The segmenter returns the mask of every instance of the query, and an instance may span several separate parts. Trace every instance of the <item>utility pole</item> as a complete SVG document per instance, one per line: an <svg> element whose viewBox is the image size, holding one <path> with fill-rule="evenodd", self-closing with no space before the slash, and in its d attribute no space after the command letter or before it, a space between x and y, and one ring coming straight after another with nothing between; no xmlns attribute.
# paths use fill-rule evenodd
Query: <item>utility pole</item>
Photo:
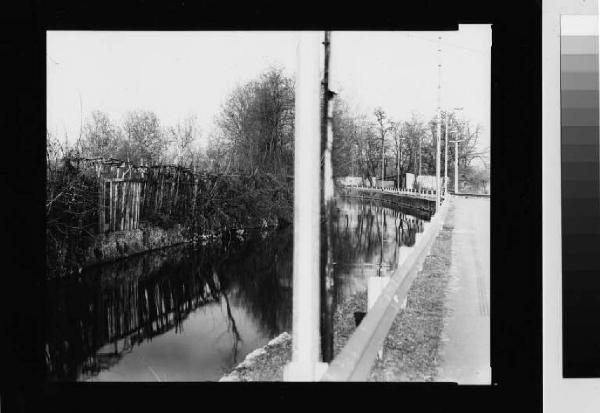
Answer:
<svg viewBox="0 0 600 413"><path fill-rule="evenodd" d="M445 116L445 137L444 141L445 145L445 149L444 166L445 170L444 175L444 196L446 196L447 192L447 185L448 173L447 171L448 161L448 114L446 111Z"/></svg>
<svg viewBox="0 0 600 413"><path fill-rule="evenodd" d="M422 173L422 167L421 169L422 161L422 136L423 135L419 134L419 171L418 175L419 177Z"/></svg>
<svg viewBox="0 0 600 413"><path fill-rule="evenodd" d="M455 195L458 194L458 143L462 141L457 139L459 138L455 138L455 140L450 142L455 144L455 160L454 164L455 168L454 179L454 189ZM453 111L459 111L463 110L463 107L458 107L453 109L455 110Z"/></svg>
<svg viewBox="0 0 600 413"><path fill-rule="evenodd" d="M321 226L326 235L326 252L327 260L326 265L322 268L321 287L321 350L323 362L330 362L333 358L333 290L334 286L333 255L333 227L332 218L334 206L334 187L332 157L333 135L333 106L331 101L336 94L328 89L331 81L331 75L329 69L329 64L331 56L331 34L328 30L324 33L324 64L323 87L323 108L325 134L323 138L325 142L323 156L323 206L325 210L325 221Z"/></svg>
<svg viewBox="0 0 600 413"><path fill-rule="evenodd" d="M454 176L454 189L455 195L458 194L458 158L459 160L458 151L458 143L463 141L461 140L453 140L455 141L450 141L450 142L455 144L455 158L454 165L455 169Z"/></svg>
<svg viewBox="0 0 600 413"><path fill-rule="evenodd" d="M330 78L329 68L330 56L330 31L325 31L324 38L324 63L323 86L323 116L325 137L324 148L323 188L324 202L326 203L332 200L334 195L332 162L333 118L333 107L330 102L335 94L329 90Z"/></svg>
<svg viewBox="0 0 600 413"><path fill-rule="evenodd" d="M398 139L399 144L399 148L397 148L398 157L397 164L397 188L400 189L400 169L402 154L402 124L400 127ZM398 130L395 131L398 132Z"/></svg>
<svg viewBox="0 0 600 413"><path fill-rule="evenodd" d="M381 183L382 189L383 187L383 183L385 179L385 152L384 141L385 133L383 127L383 119L380 121L382 122L381 126L382 142L382 150L381 148L382 154L382 162Z"/></svg>
<svg viewBox="0 0 600 413"><path fill-rule="evenodd" d="M436 213L439 208L440 204L440 151L441 129L441 63L441 35L438 38L440 44L438 50L440 61L438 65L438 97L437 120L437 128L436 151Z"/></svg>
<svg viewBox="0 0 600 413"><path fill-rule="evenodd" d="M458 194L458 140L454 140L455 146L455 161L454 186L454 190L455 194Z"/></svg>
<svg viewBox="0 0 600 413"><path fill-rule="evenodd" d="M297 52L296 89L295 98L294 215L294 227L303 229L294 232L293 255L293 320L292 361L284 368L284 381L319 381L328 366L319 360L320 303L320 253L321 163L320 102L321 95L320 80L320 53L321 41L319 32L301 32Z"/></svg>

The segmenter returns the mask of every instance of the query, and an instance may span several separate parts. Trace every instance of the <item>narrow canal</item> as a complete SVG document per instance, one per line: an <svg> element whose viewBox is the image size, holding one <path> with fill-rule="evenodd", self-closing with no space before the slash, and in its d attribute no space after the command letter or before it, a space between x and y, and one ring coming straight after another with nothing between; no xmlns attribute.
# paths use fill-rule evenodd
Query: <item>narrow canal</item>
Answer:
<svg viewBox="0 0 600 413"><path fill-rule="evenodd" d="M243 360L246 355L286 330L291 333L292 315L292 254L293 229L289 227L270 234L257 231L224 236L222 241L215 245L174 247L87 269L79 276L47 282L46 354L47 372L49 380L108 381L216 381ZM340 197L336 202L333 226L334 264L334 283L330 289L329 310L355 293L366 289L368 276L389 274L405 259L430 219L426 214L385 206L378 203Z"/></svg>

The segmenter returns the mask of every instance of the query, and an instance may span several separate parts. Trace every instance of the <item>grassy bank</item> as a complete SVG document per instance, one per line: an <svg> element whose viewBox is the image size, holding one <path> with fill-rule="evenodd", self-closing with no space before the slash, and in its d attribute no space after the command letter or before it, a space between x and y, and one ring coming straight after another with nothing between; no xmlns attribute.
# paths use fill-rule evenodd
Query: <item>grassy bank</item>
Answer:
<svg viewBox="0 0 600 413"><path fill-rule="evenodd" d="M434 381L439 363L439 350L444 321L446 290L450 274L449 270L451 262L451 226L443 226L420 272L415 279L408 294L407 308L399 313L392 325L384 343L383 359L376 361L368 381Z"/></svg>

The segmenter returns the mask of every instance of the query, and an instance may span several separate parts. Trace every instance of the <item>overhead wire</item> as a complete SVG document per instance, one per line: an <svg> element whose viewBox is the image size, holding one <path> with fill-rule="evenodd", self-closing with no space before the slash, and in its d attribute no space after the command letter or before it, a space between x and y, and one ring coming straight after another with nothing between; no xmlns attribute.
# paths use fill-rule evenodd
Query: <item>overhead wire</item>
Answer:
<svg viewBox="0 0 600 413"><path fill-rule="evenodd" d="M466 50L471 51L482 54L486 53L485 50L472 48L470 47L458 45L442 40L442 43L449 46ZM406 32L399 31L398 33L401 35L408 37L414 38L433 43L439 44L437 40L429 39L425 37L415 35L406 33Z"/></svg>

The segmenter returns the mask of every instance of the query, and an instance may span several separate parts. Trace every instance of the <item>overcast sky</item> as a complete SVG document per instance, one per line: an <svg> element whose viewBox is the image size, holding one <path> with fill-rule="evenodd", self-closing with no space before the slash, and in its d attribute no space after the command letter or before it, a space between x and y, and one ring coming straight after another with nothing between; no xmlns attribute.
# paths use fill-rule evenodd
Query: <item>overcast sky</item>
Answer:
<svg viewBox="0 0 600 413"><path fill-rule="evenodd" d="M212 123L222 104L234 87L254 78L271 65L280 66L288 76L293 76L296 65L297 32L135 32L53 31L47 33L47 117L49 131L64 140L65 131L72 143L79 135L82 112L84 120L92 110L105 111L115 122L120 122L128 110L145 109L155 111L163 125L171 125L189 115L196 115L205 138L212 127ZM489 147L490 111L490 61L491 32L490 25L461 25L459 31L449 32L333 32L331 40L331 90L341 91L355 109L370 113L379 105L395 120L408 119L412 112L421 113L426 120L435 114L438 97L438 36L442 36L441 44L442 80L442 108L464 107L463 116L483 125L482 146Z"/></svg>

